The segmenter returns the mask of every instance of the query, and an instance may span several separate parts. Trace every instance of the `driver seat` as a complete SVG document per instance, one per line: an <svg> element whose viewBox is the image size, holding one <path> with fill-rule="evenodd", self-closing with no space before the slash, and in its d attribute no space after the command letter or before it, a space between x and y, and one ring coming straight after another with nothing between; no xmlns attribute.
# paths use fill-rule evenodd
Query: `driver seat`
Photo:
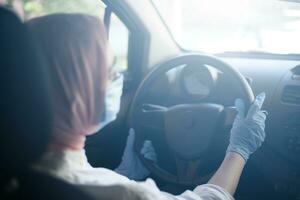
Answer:
<svg viewBox="0 0 300 200"><path fill-rule="evenodd" d="M44 64L27 31L25 26L16 15L8 9L0 7L0 86L1 95L0 106L0 199L57 199L68 199L77 200L81 199L90 200L92 198L77 188L54 178L31 169L30 165L42 155L46 148L51 130L50 128L52 119L50 95L48 93L46 75L43 68Z"/></svg>

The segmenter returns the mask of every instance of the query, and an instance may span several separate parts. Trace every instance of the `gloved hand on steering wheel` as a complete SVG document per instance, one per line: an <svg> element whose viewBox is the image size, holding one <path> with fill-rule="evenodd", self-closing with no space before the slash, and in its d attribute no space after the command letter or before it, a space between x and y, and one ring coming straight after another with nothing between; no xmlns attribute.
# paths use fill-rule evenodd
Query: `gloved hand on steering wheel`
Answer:
<svg viewBox="0 0 300 200"><path fill-rule="evenodd" d="M133 129L129 129L129 134L127 139L127 143L125 148L121 163L120 164L115 170L116 172L129 178L129 179L136 180L136 181L145 179L150 173L149 171L143 164L134 150L134 145L135 133ZM157 161L157 156L151 141L147 140L144 143L142 148L140 152L145 158L155 162Z"/></svg>
<svg viewBox="0 0 300 200"><path fill-rule="evenodd" d="M233 124L231 131L230 142L226 152L235 152L239 154L243 157L246 162L250 155L254 152L261 146L264 141L265 137L265 128L266 112L261 110L262 105L265 99L265 93L262 93L257 96L252 105L251 105L247 114L245 112L245 106L244 102L240 99L235 100L235 105L237 109L238 113Z"/></svg>

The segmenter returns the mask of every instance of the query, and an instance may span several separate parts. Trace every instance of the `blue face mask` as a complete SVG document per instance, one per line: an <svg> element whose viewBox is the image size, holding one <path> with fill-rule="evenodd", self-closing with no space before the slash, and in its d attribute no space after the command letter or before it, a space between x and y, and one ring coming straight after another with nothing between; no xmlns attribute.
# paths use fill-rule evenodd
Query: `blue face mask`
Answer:
<svg viewBox="0 0 300 200"><path fill-rule="evenodd" d="M105 99L105 109L102 116L100 124L100 130L108 124L116 119L120 109L120 102L122 93L123 85L123 76L121 73L120 76L118 78L111 82L110 83L107 89Z"/></svg>

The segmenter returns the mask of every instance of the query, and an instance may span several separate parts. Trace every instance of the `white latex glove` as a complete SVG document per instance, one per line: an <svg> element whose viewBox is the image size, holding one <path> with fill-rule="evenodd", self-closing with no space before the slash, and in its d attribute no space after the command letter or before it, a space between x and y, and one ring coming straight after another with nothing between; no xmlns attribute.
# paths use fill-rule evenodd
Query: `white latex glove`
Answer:
<svg viewBox="0 0 300 200"><path fill-rule="evenodd" d="M256 151L260 147L264 141L265 137L265 125L266 115L265 111L260 110L265 99L265 93L260 93L256 98L252 105L250 107L248 113L245 113L245 103L241 99L237 99L235 103L237 108L238 113L232 127L231 132L230 143L228 147L227 152L235 152L239 154L247 161L250 155Z"/></svg>
<svg viewBox="0 0 300 200"><path fill-rule="evenodd" d="M129 134L127 139L127 143L125 148L121 163L120 164L115 170L116 172L129 178L129 179L136 180L142 180L149 176L150 172L143 164L136 153L135 154L134 147L135 132L133 129L129 129ZM144 143L142 148L140 152L145 158L150 160L154 162L157 162L157 156L151 141L147 140Z"/></svg>

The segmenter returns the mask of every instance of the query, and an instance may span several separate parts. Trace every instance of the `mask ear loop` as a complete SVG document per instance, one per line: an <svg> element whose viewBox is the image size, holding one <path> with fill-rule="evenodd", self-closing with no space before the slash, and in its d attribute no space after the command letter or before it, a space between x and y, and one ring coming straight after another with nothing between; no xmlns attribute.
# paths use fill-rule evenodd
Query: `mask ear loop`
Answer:
<svg viewBox="0 0 300 200"><path fill-rule="evenodd" d="M101 129L109 123L115 120L116 119L120 109L122 91L123 89L123 76L121 73L117 78L108 85L105 97L104 106L104 111L101 116L100 125L100 129Z"/></svg>

